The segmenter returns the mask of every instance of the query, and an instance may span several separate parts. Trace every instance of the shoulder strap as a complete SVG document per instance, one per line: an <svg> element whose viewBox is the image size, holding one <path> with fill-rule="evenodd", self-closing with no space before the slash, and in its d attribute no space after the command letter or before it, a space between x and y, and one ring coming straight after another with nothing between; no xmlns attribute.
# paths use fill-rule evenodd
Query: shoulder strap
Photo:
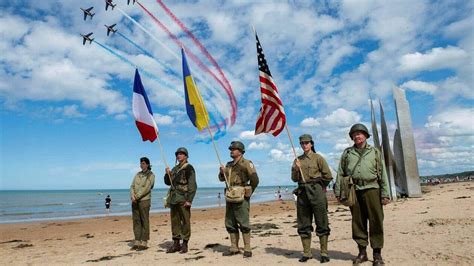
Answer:
<svg viewBox="0 0 474 266"><path fill-rule="evenodd" d="M360 156L357 162L352 169L350 173L351 177L352 176L355 169L360 163L362 159L362 156Z"/></svg>

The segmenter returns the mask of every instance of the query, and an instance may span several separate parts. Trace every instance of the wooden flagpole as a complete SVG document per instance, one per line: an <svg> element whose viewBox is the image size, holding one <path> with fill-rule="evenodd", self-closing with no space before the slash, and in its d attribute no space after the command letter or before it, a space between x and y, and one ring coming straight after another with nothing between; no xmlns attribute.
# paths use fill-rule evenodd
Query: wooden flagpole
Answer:
<svg viewBox="0 0 474 266"><path fill-rule="evenodd" d="M297 156L293 141L288 127L285 121L285 128L291 144L292 148L296 161L300 162ZM301 175L304 184L306 181L304 175L300 166L297 166Z"/></svg>
<svg viewBox="0 0 474 266"><path fill-rule="evenodd" d="M169 169L169 166L167 162L166 157L164 153L164 150L159 136L158 129L157 131L157 140L159 141L157 141L160 148L161 153L162 157L162 159L167 169L168 167ZM175 189L174 188L174 186L172 180L171 175L168 174L169 180L170 180L171 188Z"/></svg>

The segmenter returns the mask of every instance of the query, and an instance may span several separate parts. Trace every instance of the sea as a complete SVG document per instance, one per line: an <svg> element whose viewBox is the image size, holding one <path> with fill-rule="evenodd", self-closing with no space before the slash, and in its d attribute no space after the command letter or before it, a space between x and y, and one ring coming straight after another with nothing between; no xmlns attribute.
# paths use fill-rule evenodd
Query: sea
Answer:
<svg viewBox="0 0 474 266"><path fill-rule="evenodd" d="M0 191L0 223L15 223L39 221L63 220L110 216L118 216L131 215L131 205L129 189L117 189L103 190L99 189L97 190L30 190ZM193 208L209 208L225 206L224 191L222 187L218 188L198 188L196 195L193 201ZM292 192L295 187L262 186L257 188L251 199L252 203L279 200L278 191L280 191L281 199L286 200L293 200ZM163 207L163 199L166 195L168 190L164 188L153 189L151 211L153 213L167 212L170 210ZM105 197L110 194L112 201L109 215L105 210ZM217 196L221 193L220 198Z"/></svg>

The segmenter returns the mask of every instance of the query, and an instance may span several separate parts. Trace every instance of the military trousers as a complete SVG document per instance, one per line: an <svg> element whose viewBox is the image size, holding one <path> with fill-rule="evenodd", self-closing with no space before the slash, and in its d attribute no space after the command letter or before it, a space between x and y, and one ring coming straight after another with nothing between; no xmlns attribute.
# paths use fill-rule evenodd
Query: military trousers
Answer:
<svg viewBox="0 0 474 266"><path fill-rule="evenodd" d="M243 233L248 233L251 231L250 226L249 219L250 199L244 199L244 201L240 203L232 203L226 202L225 224L226 230L230 233L238 233L239 229Z"/></svg>
<svg viewBox="0 0 474 266"><path fill-rule="evenodd" d="M191 235L191 207L184 207L182 202L177 204L171 204L170 207L171 224L172 236L173 240L189 240Z"/></svg>
<svg viewBox="0 0 474 266"><path fill-rule="evenodd" d="M133 228L135 240L141 241L145 241L149 240L150 231L149 220L149 213L151 204L151 200L142 200L144 201L139 201L132 203L132 210Z"/></svg>
<svg viewBox="0 0 474 266"><path fill-rule="evenodd" d="M327 200L326 195L321 184L314 183L308 184L300 185L298 189L297 204L297 231L301 238L310 238L313 231L313 216L316 224L316 235L319 236L329 235L330 231L328 219L327 206Z"/></svg>
<svg viewBox="0 0 474 266"><path fill-rule="evenodd" d="M379 188L370 188L372 189L356 190L356 202L354 206L350 208L352 216L352 237L358 245L366 247L369 243L370 238L370 244L372 248L383 248L384 241L383 224L384 215L381 200Z"/></svg>

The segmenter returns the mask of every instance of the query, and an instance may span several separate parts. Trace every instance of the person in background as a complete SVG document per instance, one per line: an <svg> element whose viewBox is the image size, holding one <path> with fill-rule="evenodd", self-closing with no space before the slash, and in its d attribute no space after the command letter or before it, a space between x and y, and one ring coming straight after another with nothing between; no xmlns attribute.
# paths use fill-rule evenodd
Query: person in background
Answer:
<svg viewBox="0 0 474 266"><path fill-rule="evenodd" d="M111 200L112 202L110 195L107 195L106 199L105 197L105 203L106 213L108 216L110 212Z"/></svg>

